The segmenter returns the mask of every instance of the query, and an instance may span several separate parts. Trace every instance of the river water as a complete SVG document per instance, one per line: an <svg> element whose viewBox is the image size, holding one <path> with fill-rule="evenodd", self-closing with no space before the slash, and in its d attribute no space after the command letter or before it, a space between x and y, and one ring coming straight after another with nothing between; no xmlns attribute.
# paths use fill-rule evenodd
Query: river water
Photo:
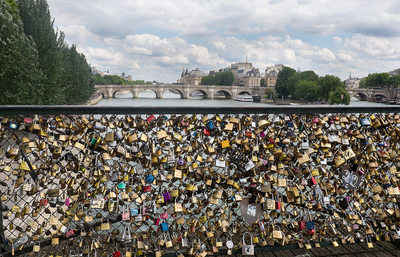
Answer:
<svg viewBox="0 0 400 257"><path fill-rule="evenodd" d="M103 99L95 106L122 106L145 107L175 107L179 106L202 107L206 106L209 107L235 107L254 106L252 107L261 106L277 106L273 104L262 103L244 102L240 102L229 99L202 99L202 97L192 97L189 99L180 99L180 94L175 94L171 92L166 92L163 99L156 99L155 93L151 91L145 91L139 94L139 98L133 99L131 93L125 93L117 95L116 98L108 99ZM353 97L349 106L366 106L370 107L375 106L382 106L385 104L376 103L365 101L360 101ZM320 106L318 105L310 105L313 106Z"/></svg>

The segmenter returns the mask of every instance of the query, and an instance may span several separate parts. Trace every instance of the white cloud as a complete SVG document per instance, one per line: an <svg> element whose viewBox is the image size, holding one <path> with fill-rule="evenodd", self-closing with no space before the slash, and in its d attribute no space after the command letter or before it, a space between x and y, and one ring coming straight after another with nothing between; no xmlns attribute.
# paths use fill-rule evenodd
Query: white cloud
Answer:
<svg viewBox="0 0 400 257"><path fill-rule="evenodd" d="M327 73L347 77L349 71L363 75L371 72L392 70L399 67L400 51L400 4L395 0L370 1L346 0L284 0L276 1L254 0L211 0L203 1L187 0L183 1L169 0L157 1L135 0L97 0L95 4L88 0L74 1L58 0L49 2L52 16L56 19L56 25L66 33L67 42L77 44L92 65L117 72L128 72L138 79L173 81L179 76L181 68L199 68L204 71L227 66L233 62L244 61L247 56L262 72L268 64L283 63L302 70L313 69L321 74Z"/></svg>
<svg viewBox="0 0 400 257"><path fill-rule="evenodd" d="M351 49L376 58L381 59L396 59L400 57L400 51L399 46L400 48L399 38L387 38L368 36L357 34L345 40L345 46Z"/></svg>
<svg viewBox="0 0 400 257"><path fill-rule="evenodd" d="M333 37L333 41L337 44L341 44L343 42L342 38L338 37Z"/></svg>

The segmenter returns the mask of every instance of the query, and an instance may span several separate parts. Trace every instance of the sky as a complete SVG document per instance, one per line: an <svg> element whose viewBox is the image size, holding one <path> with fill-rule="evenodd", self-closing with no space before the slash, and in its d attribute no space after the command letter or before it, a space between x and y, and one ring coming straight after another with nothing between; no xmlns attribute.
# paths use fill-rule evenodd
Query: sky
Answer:
<svg viewBox="0 0 400 257"><path fill-rule="evenodd" d="M314 70L320 77L330 73L344 79L351 73L353 77L362 77L375 72L386 72L400 68L400 0L334 0L159 0L47 0L57 29L65 32L67 44L77 44L77 49L86 56L89 64L99 70L117 74L124 72L136 79L169 83L178 81L183 68L190 70L197 68L206 73L211 70L227 67L236 62L250 61L262 74L269 65L281 64L302 70Z"/></svg>

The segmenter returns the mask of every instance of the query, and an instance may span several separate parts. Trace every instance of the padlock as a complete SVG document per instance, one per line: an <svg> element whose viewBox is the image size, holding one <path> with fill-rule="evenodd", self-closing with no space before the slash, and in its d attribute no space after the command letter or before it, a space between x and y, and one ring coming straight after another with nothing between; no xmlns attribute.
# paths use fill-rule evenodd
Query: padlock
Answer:
<svg viewBox="0 0 400 257"><path fill-rule="evenodd" d="M252 235L248 232L247 232L243 234L242 239L242 255L248 256L250 255L254 255L254 250L253 239ZM246 244L245 239L245 235L248 234L250 235L250 244L248 245ZM231 247L227 247L230 249L231 249Z"/></svg>
<svg viewBox="0 0 400 257"><path fill-rule="evenodd" d="M166 248L171 248L173 245L171 238L168 232L166 232L165 234L164 232L165 240L165 244Z"/></svg>
<svg viewBox="0 0 400 257"><path fill-rule="evenodd" d="M143 192L151 192L151 188L152 190L151 185L146 185L144 186L143 187Z"/></svg>
<svg viewBox="0 0 400 257"><path fill-rule="evenodd" d="M166 221L161 223L161 228L163 232L165 232L169 230L168 224Z"/></svg>
<svg viewBox="0 0 400 257"><path fill-rule="evenodd" d="M127 206L125 206L121 215L123 221L129 221L130 219L130 215L129 210Z"/></svg>
<svg viewBox="0 0 400 257"><path fill-rule="evenodd" d="M170 193L168 192L164 192L163 194L164 202L170 201L172 198Z"/></svg>

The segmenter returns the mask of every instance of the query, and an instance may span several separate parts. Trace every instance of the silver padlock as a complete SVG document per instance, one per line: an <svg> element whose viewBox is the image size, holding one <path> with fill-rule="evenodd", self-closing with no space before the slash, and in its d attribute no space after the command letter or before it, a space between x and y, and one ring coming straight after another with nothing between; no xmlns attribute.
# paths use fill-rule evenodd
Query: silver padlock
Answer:
<svg viewBox="0 0 400 257"><path fill-rule="evenodd" d="M242 255L248 256L250 255L254 255L254 248L252 236L249 232L247 232L243 234L242 241ZM249 234L251 239L250 243L248 246L245 242L245 235L248 234Z"/></svg>

